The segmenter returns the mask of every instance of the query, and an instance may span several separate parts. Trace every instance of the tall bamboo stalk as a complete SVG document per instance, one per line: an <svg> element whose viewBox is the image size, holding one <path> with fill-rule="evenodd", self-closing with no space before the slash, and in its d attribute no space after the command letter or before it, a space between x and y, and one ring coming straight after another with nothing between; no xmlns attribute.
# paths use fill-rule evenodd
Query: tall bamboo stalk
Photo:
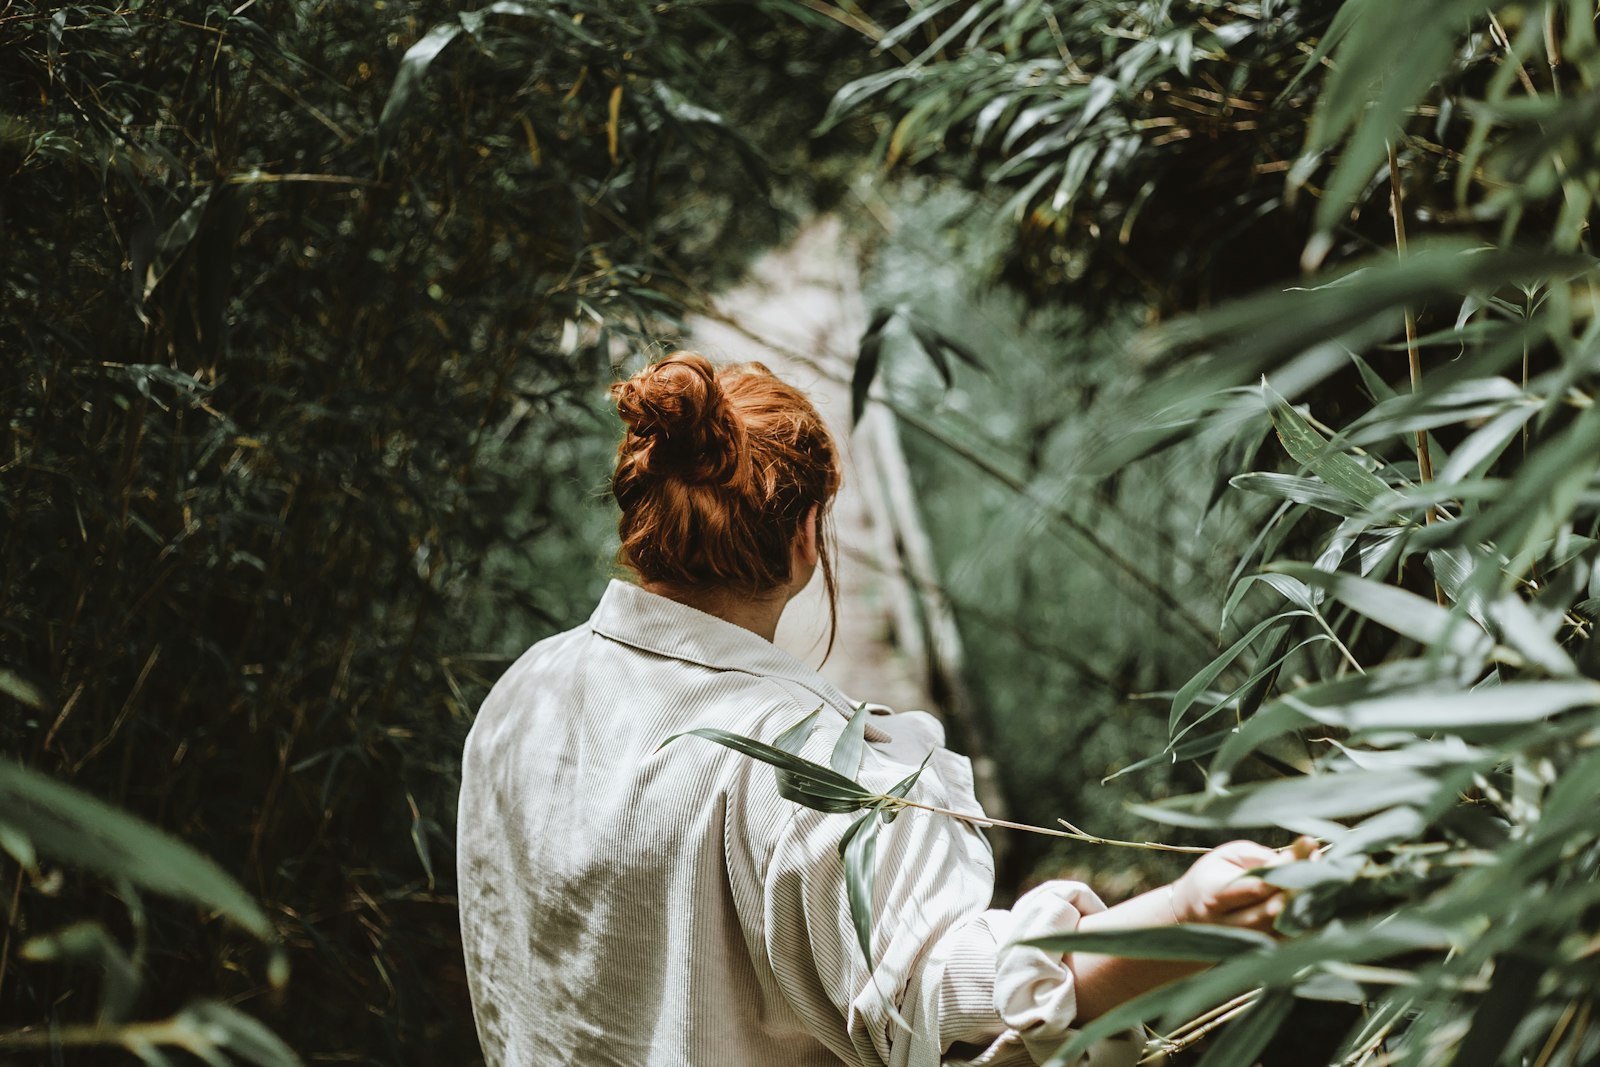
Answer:
<svg viewBox="0 0 1600 1067"><path fill-rule="evenodd" d="M1403 194L1395 145L1392 139L1387 146L1391 205L1397 256L1404 259L1407 249ZM1404 322L1411 388L1414 394L1419 390L1422 372L1417 337L1415 313L1408 303L1404 310ZM1427 429L1418 429L1415 433L1415 445L1420 481L1425 484L1433 480L1434 475ZM1443 607L1447 603L1441 586L1435 580L1434 586L1436 601ZM1431 503L1426 509L1425 522L1431 524L1436 520L1437 508Z"/></svg>

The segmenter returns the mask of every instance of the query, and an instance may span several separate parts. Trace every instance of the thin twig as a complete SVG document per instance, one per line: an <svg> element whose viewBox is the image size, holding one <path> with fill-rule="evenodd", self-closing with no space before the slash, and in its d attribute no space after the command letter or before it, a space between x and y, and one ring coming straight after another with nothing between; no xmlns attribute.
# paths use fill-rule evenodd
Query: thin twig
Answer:
<svg viewBox="0 0 1600 1067"><path fill-rule="evenodd" d="M1365 670L1332 628L1320 611L1314 611L1313 615L1330 639L1339 650L1350 665L1355 669L1358 674L1366 674Z"/></svg>
<svg viewBox="0 0 1600 1067"><path fill-rule="evenodd" d="M1065 820L1059 820L1069 830L1060 830L970 814L913 801L905 798L884 796L875 799L888 801L895 808L909 807L955 818L977 826L992 826L1081 841L1087 843L1161 851L1202 854L1212 851L1204 847L1170 845L1156 842L1138 842L1105 838L1089 834L1073 826Z"/></svg>
<svg viewBox="0 0 1600 1067"><path fill-rule="evenodd" d="M1533 1067L1547 1067L1568 1027L1571 1023L1578 1008L1578 1002L1574 1001L1568 1004L1566 1008L1551 1031Z"/></svg>
<svg viewBox="0 0 1600 1067"><path fill-rule="evenodd" d="M7 921L3 943L0 943L0 991L4 990L4 983L10 951L13 930L19 926L20 891L27 870L19 863L17 875L7 913Z"/></svg>
<svg viewBox="0 0 1600 1067"><path fill-rule="evenodd" d="M1210 1033L1252 1007L1261 994L1262 989L1255 989L1243 994L1180 1026L1169 1035L1158 1038L1158 1048L1140 1060L1141 1064L1150 1061L1156 1056L1180 1051L1192 1045Z"/></svg>

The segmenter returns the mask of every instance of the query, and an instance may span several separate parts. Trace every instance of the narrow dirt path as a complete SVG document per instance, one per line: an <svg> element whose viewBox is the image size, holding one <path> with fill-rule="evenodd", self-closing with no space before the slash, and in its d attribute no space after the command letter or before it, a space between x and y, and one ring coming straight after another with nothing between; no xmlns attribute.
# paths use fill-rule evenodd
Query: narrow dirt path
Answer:
<svg viewBox="0 0 1600 1067"><path fill-rule="evenodd" d="M837 628L833 650L827 657L828 609L820 576L786 612L776 642L832 679L847 695L902 709L926 709L946 720L955 745L972 759L977 796L988 814L1004 819L1008 811L963 679L961 639L940 585L932 548L920 519L894 421L887 408L871 404L859 425L852 429L849 381L866 320L856 250L836 218L814 220L792 242L758 259L740 286L717 297L717 313L689 318L686 342L718 361L759 360L810 394L844 451L844 482L834 508L839 588ZM1012 851L1005 833L989 835L999 870Z"/></svg>
<svg viewBox="0 0 1600 1067"><path fill-rule="evenodd" d="M833 652L822 662L827 643L827 605L820 576L786 612L776 641L784 648L821 670L849 696L901 708L934 708L920 656L906 652L920 643L905 632L912 606L899 570L894 541L876 489L876 473L865 466L860 439L851 433L848 374L865 323L855 249L844 237L839 221L825 218L812 223L787 245L757 260L741 286L717 297L724 321L701 316L689 319L687 342L717 361L758 360L808 393L845 451L843 486L834 508L839 568L839 619Z"/></svg>

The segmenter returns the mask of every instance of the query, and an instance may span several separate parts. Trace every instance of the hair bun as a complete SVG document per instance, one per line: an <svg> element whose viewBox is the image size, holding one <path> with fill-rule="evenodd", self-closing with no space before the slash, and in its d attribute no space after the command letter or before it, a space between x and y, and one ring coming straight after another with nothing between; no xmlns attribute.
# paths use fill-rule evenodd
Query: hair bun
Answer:
<svg viewBox="0 0 1600 1067"><path fill-rule="evenodd" d="M631 453L639 473L699 483L729 484L737 477L744 455L744 426L728 404L711 362L695 352L677 352L612 386L612 397L629 432L621 451Z"/></svg>

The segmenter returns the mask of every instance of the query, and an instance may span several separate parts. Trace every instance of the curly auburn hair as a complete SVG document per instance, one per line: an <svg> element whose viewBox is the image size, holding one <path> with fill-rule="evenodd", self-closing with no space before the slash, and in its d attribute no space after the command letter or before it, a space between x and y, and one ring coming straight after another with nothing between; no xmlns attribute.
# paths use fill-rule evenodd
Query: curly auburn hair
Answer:
<svg viewBox="0 0 1600 1067"><path fill-rule="evenodd" d="M627 429L619 448L611 489L620 507L621 559L647 581L682 590L723 589L754 594L769 592L790 581L791 547L811 507L819 507L819 535L841 478L838 452L830 432L806 396L757 362L717 367L697 352L677 351L611 387L611 395ZM836 611L837 592L828 536L819 536L818 550L832 616Z"/></svg>

